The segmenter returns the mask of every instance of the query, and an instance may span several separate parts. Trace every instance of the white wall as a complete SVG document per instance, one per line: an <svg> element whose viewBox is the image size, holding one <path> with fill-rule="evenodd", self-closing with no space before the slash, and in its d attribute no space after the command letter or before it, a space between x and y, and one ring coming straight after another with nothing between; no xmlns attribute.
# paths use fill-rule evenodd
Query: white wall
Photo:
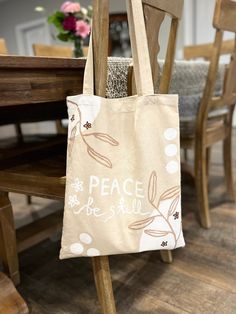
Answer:
<svg viewBox="0 0 236 314"><path fill-rule="evenodd" d="M16 26L20 24L27 23L43 17L47 17L59 8L63 0L6 0L0 3L0 36L6 39L8 49L11 54L18 54L19 50L17 46L16 33ZM170 23L167 17L161 29L160 40L162 48L161 47L160 57L163 58L167 41L167 36L166 36ZM110 12L121 12L126 11L125 0L110 0ZM181 56L180 51L182 47L182 32L179 32L179 37L177 47L178 52L176 56ZM38 5L45 7L45 12L39 13L34 10L36 6L40 6ZM92 0L80 0L81 6L86 6L92 3ZM50 29L52 36L55 35L55 30L53 26ZM54 40L51 36L52 43ZM62 44L62 43L58 41L58 44Z"/></svg>
<svg viewBox="0 0 236 314"><path fill-rule="evenodd" d="M63 2L63 0L7 0L0 3L0 37L2 37L6 40L9 52L12 54L16 54L18 53L16 37L15 30L16 26L22 23L30 22L43 17L47 17L55 11L58 10ZM111 8L111 12L117 12L125 10L125 0L111 0L110 3ZM43 6L47 11L40 13L34 10L36 6ZM82 6L86 6L92 3L92 0L81 0L79 1ZM52 34L53 32L53 26L52 29Z"/></svg>

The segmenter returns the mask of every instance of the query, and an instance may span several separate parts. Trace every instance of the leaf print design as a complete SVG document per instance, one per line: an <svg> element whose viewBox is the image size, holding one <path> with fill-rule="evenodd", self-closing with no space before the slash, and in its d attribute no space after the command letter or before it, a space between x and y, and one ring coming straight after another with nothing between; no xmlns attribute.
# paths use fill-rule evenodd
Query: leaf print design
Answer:
<svg viewBox="0 0 236 314"><path fill-rule="evenodd" d="M83 134L82 130L80 129L82 128L81 123L82 119L81 118L81 112L79 108L78 104L68 99L68 103L75 105L79 115L79 119L75 127L72 129L70 137L70 141L68 145L68 149L70 156L72 151L74 143L75 135L77 131L77 125L79 125L79 129L80 135L84 143L87 147L87 151L90 156L91 157L102 165L108 168L112 168L112 163L110 159L104 156L96 151L90 146L86 140L86 137L90 136L94 136L96 138L113 146L117 146L120 144L116 140L109 135L105 133L91 133ZM91 127L91 123L87 121L89 128Z"/></svg>
<svg viewBox="0 0 236 314"><path fill-rule="evenodd" d="M168 214L168 216L170 216L174 214L177 208L179 202L180 196L178 195L172 202L169 209Z"/></svg>
<svg viewBox="0 0 236 314"><path fill-rule="evenodd" d="M171 188L166 191L161 195L160 200L161 201L165 200L170 199L179 195L180 191L180 187L178 186L174 186L176 187Z"/></svg>
<svg viewBox="0 0 236 314"><path fill-rule="evenodd" d="M157 195L157 176L155 171L152 171L149 179L148 190L148 200L151 205L156 209L157 213L155 216L152 216L142 220L131 223L128 227L134 230L144 229L145 228L154 222L157 217L163 219L170 229L165 231L154 229L148 229L142 231L149 236L156 237L164 237L170 234L173 236L175 245L174 244L174 249L177 245L177 241L178 239L174 229L170 222L170 218L176 211L180 198L180 187L178 186L173 187L167 190L163 194L162 193L157 203L156 197ZM168 212L168 218L160 211L160 203L165 200L171 199L174 198L169 207ZM166 246L168 241L166 241ZM181 228L180 231L181 234Z"/></svg>
<svg viewBox="0 0 236 314"><path fill-rule="evenodd" d="M129 225L129 228L135 230L143 229L144 228L150 224L154 221L155 216L151 217L141 220L135 222Z"/></svg>
<svg viewBox="0 0 236 314"><path fill-rule="evenodd" d="M149 201L152 205L154 202L156 197L157 191L157 176L155 171L154 170L151 174L149 181L148 190L148 195Z"/></svg>
<svg viewBox="0 0 236 314"><path fill-rule="evenodd" d="M116 140L109 135L105 133L91 133L89 134L85 134L85 136L93 136L98 139L109 144L113 146L118 146L119 144Z"/></svg>
<svg viewBox="0 0 236 314"><path fill-rule="evenodd" d="M104 156L100 154L90 147L88 147L87 150L88 154L94 159L101 164L109 168L112 168L112 164L110 160Z"/></svg>
<svg viewBox="0 0 236 314"><path fill-rule="evenodd" d="M71 155L75 139L75 135L77 130L77 126L74 126L74 127L71 132L69 139L68 148L69 155Z"/></svg>
<svg viewBox="0 0 236 314"><path fill-rule="evenodd" d="M172 232L168 231L161 231L149 229L148 230L144 230L145 233L153 237L162 237L167 235Z"/></svg>

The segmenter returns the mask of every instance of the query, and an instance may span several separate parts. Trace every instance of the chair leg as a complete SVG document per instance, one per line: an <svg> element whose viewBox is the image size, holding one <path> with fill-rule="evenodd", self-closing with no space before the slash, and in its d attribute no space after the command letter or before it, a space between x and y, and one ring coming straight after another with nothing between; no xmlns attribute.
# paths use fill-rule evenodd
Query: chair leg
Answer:
<svg viewBox="0 0 236 314"><path fill-rule="evenodd" d="M235 195L233 178L232 159L232 148L231 150L232 144L232 128L230 127L229 135L227 137L224 141L223 144L223 154L224 166L224 170L226 181L226 183L227 193L230 201L235 201Z"/></svg>
<svg viewBox="0 0 236 314"><path fill-rule="evenodd" d="M208 183L209 181L210 168L211 152L211 147L208 147L206 150L206 172Z"/></svg>
<svg viewBox="0 0 236 314"><path fill-rule="evenodd" d="M173 260L172 253L170 250L162 250L160 251L161 259L164 263L172 263Z"/></svg>
<svg viewBox="0 0 236 314"><path fill-rule="evenodd" d="M0 192L0 255L2 259L4 268L15 285L19 285L20 281L19 267L18 256L16 246L16 236L14 222L12 207L7 193L3 192Z"/></svg>
<svg viewBox="0 0 236 314"><path fill-rule="evenodd" d="M114 299L110 271L109 264L109 260L107 256L100 256L98 257L93 257L92 260L93 270L96 287L98 296L102 310L102 314L116 314L115 302Z"/></svg>
<svg viewBox="0 0 236 314"><path fill-rule="evenodd" d="M188 151L185 147L184 152L184 161L187 162L188 160Z"/></svg>
<svg viewBox="0 0 236 314"><path fill-rule="evenodd" d="M195 178L196 190L198 206L201 226L205 228L210 228L211 226L210 214L209 209L208 190L207 169L207 156L206 149L203 145L203 143L196 143L195 146L195 157L194 161L195 165Z"/></svg>
<svg viewBox="0 0 236 314"><path fill-rule="evenodd" d="M27 205L31 205L32 203L32 197L30 196L26 196L27 198Z"/></svg>

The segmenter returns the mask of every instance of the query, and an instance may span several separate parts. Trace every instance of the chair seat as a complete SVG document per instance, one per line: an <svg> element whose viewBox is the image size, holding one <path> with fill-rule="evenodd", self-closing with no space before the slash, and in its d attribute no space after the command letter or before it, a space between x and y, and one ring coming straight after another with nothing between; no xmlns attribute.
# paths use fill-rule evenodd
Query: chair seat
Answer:
<svg viewBox="0 0 236 314"><path fill-rule="evenodd" d="M181 138L183 139L187 138L192 140L195 136L195 132L196 116L190 116L188 117L180 117L180 130ZM219 118L221 118L229 113L228 109L218 109L213 111L209 114L209 118L207 122L207 131L208 133L223 127L223 120Z"/></svg>

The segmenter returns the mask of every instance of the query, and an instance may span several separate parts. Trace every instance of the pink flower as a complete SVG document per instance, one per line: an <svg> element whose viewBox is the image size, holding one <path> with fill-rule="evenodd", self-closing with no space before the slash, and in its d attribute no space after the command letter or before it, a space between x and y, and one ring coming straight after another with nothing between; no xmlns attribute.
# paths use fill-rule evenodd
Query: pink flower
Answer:
<svg viewBox="0 0 236 314"><path fill-rule="evenodd" d="M76 18L73 16L67 16L64 20L62 24L64 29L64 30L73 31L76 29Z"/></svg>
<svg viewBox="0 0 236 314"><path fill-rule="evenodd" d="M63 3L60 9L62 12L67 13L74 13L79 12L81 8L79 3L68 1L67 1Z"/></svg>
<svg viewBox="0 0 236 314"><path fill-rule="evenodd" d="M82 36L80 37L85 38L89 35L90 31L90 25L84 21L82 20L80 20L76 22L76 35L78 36Z"/></svg>

